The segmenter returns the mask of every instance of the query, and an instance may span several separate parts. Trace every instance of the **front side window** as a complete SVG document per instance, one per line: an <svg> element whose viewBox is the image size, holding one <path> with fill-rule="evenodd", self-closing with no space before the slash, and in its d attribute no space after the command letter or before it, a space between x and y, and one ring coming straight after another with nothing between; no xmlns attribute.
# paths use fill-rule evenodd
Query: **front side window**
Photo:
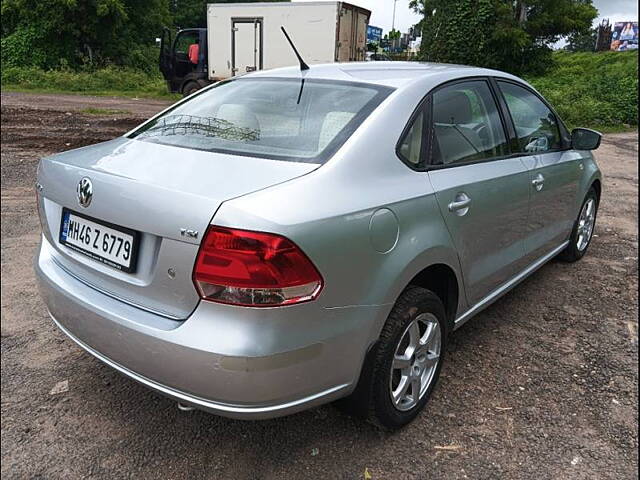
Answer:
<svg viewBox="0 0 640 480"><path fill-rule="evenodd" d="M530 153L542 152L562 148L562 142L558 122L554 114L537 95L527 89L511 83L498 81L498 84L503 95L511 115L519 142L521 152Z"/></svg>
<svg viewBox="0 0 640 480"><path fill-rule="evenodd" d="M175 51L177 56L181 59L186 60L190 46L194 44L198 44L199 38L199 34L196 32L184 32L179 34L176 40L175 45Z"/></svg>
<svg viewBox="0 0 640 480"><path fill-rule="evenodd" d="M436 165L445 165L475 161L479 161L502 156L508 153L506 138L497 107L487 81L475 80L446 86L435 91L432 98L433 140L431 148L432 163Z"/></svg>
<svg viewBox="0 0 640 480"><path fill-rule="evenodd" d="M333 81L256 78L240 78L220 83L170 110L133 132L131 136L139 140L201 150L309 163L323 163L355 130L393 89L373 85Z"/></svg>

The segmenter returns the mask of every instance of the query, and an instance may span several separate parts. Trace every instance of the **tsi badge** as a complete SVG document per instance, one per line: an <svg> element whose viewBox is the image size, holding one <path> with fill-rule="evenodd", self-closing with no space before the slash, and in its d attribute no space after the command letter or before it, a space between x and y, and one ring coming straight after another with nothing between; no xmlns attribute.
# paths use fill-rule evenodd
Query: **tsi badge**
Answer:
<svg viewBox="0 0 640 480"><path fill-rule="evenodd" d="M92 184L91 180L87 177L83 177L78 184L77 189L77 194L78 200L80 205L85 208L89 206L92 200L93 191Z"/></svg>
<svg viewBox="0 0 640 480"><path fill-rule="evenodd" d="M198 231L192 229L180 228L180 232L182 237L198 238Z"/></svg>

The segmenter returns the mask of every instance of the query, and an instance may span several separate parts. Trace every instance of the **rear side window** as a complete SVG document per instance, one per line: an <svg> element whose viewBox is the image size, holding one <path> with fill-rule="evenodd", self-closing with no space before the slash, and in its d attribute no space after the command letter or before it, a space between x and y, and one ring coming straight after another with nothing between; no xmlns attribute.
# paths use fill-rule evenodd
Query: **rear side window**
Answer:
<svg viewBox="0 0 640 480"><path fill-rule="evenodd" d="M511 83L498 81L498 84L510 112L516 131L521 152L529 153L542 152L562 148L562 141L558 121L553 113L537 95L527 89Z"/></svg>
<svg viewBox="0 0 640 480"><path fill-rule="evenodd" d="M422 111L416 116L411 125L411 126L404 136L399 146L398 152L403 159L410 165L414 167L418 167L421 160L421 150L422 140L424 133L424 112Z"/></svg>
<svg viewBox="0 0 640 480"><path fill-rule="evenodd" d="M433 121L432 163L436 165L445 165L484 160L508 154L507 143L499 113L488 83L480 79L446 86L435 91L432 99L433 111L432 115Z"/></svg>
<svg viewBox="0 0 640 480"><path fill-rule="evenodd" d="M131 136L140 140L194 149L283 160L314 163L324 163L362 122L388 95L392 89L375 85L348 82L312 80L255 78L249 77L223 82L179 105L138 129Z"/></svg>

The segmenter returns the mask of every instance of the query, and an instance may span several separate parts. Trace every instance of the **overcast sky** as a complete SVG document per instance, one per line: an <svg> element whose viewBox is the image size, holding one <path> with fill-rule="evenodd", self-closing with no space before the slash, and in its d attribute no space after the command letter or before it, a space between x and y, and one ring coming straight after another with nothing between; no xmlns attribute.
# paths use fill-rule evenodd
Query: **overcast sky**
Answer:
<svg viewBox="0 0 640 480"><path fill-rule="evenodd" d="M638 5L637 0L594 0L593 3L599 11L599 16L594 23L594 26L604 18L609 18L611 22L630 20L638 20ZM392 27L393 10L394 0L348 0L349 2L363 7L372 11L372 15L370 21L370 25L381 27L386 34ZM408 28L418 22L421 19L408 8L409 0L397 0L396 7L396 18L395 22L396 28L402 32L406 32Z"/></svg>
<svg viewBox="0 0 640 480"><path fill-rule="evenodd" d="M383 28L385 33L391 30L393 15L393 6L394 0L352 0L352 2L368 9L372 11L372 15L369 24ZM420 17L414 13L409 8L409 0L397 0L396 7L395 28L403 33L407 32L408 28L420 21Z"/></svg>
<svg viewBox="0 0 640 480"><path fill-rule="evenodd" d="M636 0L594 0L593 3L599 11L599 16L595 22L596 26L602 19L607 18L613 23L617 21L638 21L638 4Z"/></svg>

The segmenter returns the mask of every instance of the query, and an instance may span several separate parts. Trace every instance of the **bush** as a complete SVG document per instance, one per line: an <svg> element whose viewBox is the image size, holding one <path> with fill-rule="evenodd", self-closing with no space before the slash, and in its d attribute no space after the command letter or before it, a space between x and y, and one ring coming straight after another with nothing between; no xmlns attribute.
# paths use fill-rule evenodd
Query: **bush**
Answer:
<svg viewBox="0 0 640 480"><path fill-rule="evenodd" d="M3 88L25 90L48 91L79 93L140 95L147 96L169 96L166 85L156 68L155 75L129 68L110 66L95 70L73 71L68 69L46 70L35 67L10 67L2 69L1 80Z"/></svg>
<svg viewBox="0 0 640 480"><path fill-rule="evenodd" d="M60 64L60 58L64 58L67 53L52 46L48 48L40 48L36 46L46 42L42 36L42 32L38 31L34 26L29 27L21 27L17 29L11 34L1 38L1 60L2 68L9 67L15 67L27 65L32 65L44 68L58 67Z"/></svg>
<svg viewBox="0 0 640 480"><path fill-rule="evenodd" d="M624 124L638 126L638 51L633 52L621 52L577 53L559 52L554 54L552 67L545 75L528 79L552 104L566 123L571 127L582 126L610 129L622 129Z"/></svg>
<svg viewBox="0 0 640 480"><path fill-rule="evenodd" d="M133 70L141 71L149 75L154 76L158 75L159 66L158 63L160 51L159 47L144 45L140 45L129 51L127 55L121 60L123 66Z"/></svg>

